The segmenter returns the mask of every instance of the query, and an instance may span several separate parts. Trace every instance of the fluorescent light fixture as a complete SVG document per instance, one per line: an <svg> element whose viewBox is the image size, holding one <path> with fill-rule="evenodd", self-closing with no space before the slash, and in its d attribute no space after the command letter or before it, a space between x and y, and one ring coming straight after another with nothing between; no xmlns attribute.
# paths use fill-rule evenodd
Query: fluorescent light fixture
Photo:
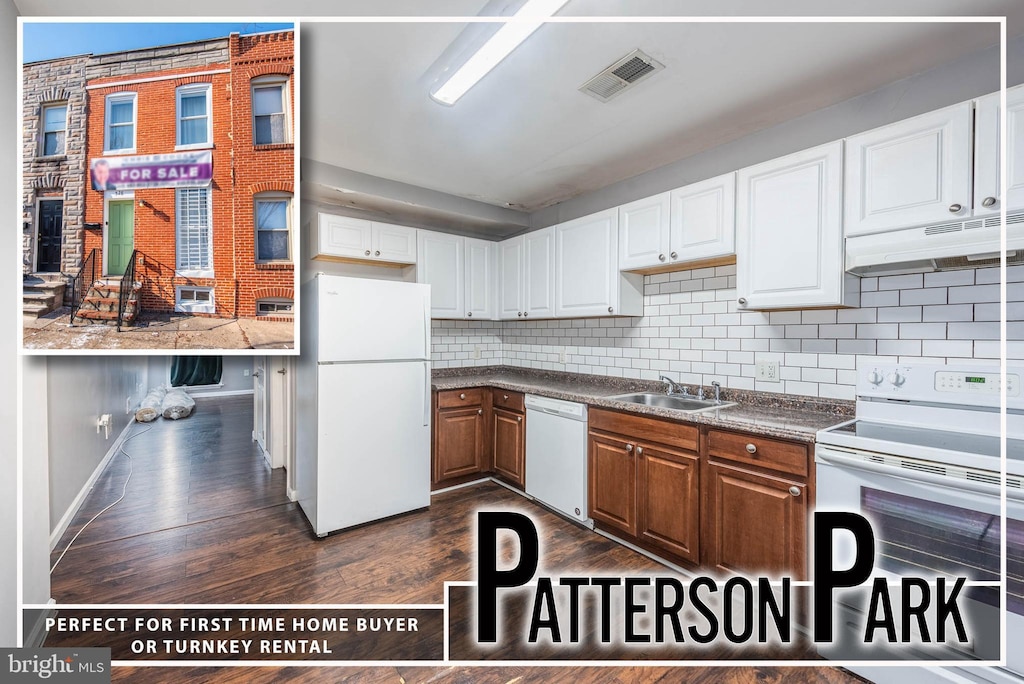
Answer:
<svg viewBox="0 0 1024 684"><path fill-rule="evenodd" d="M513 17L536 19L538 21L511 21L506 23L449 78L437 89L431 93L431 97L442 104L452 105L542 25L545 19L552 16L566 4L569 0L528 0Z"/></svg>

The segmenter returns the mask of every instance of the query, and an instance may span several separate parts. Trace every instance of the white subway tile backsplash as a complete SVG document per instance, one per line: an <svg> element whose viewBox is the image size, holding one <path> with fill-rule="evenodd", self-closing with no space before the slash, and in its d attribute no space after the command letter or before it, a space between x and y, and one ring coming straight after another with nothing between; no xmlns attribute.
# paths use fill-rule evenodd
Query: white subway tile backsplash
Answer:
<svg viewBox="0 0 1024 684"><path fill-rule="evenodd" d="M861 308L821 310L757 312L737 310L734 265L645 277L644 317L526 321L434 321L432 351L435 368L503 364L614 376L653 379L664 372L686 384L707 384L716 379L728 387L846 399L854 399L858 362L873 358L910 364L925 359L939 363L972 360L995 363L999 355L999 268L861 278ZM1024 267L1011 267L1008 271L1008 358L1024 363ZM756 381L756 361L779 361L780 383Z"/></svg>

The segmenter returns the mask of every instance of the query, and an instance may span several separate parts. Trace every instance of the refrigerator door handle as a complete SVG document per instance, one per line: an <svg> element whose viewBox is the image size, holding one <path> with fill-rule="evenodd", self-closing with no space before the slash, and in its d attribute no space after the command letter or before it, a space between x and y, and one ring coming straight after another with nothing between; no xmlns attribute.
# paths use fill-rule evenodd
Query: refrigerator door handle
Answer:
<svg viewBox="0 0 1024 684"><path fill-rule="evenodd" d="M423 408L423 426L430 426L431 393L431 383L430 362L424 362L424 385Z"/></svg>
<svg viewBox="0 0 1024 684"><path fill-rule="evenodd" d="M424 298L423 305L424 339L424 358L429 360L431 357L431 313L429 296Z"/></svg>

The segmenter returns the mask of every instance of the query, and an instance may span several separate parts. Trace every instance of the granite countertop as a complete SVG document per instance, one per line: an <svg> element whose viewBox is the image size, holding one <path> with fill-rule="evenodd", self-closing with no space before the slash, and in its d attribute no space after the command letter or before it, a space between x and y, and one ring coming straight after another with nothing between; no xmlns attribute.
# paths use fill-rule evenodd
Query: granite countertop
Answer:
<svg viewBox="0 0 1024 684"><path fill-rule="evenodd" d="M671 419L684 423L709 425L809 443L814 442L817 431L851 419L855 410L854 402L721 388L722 402L736 402L733 406L688 413L677 410L636 404L608 398L609 396L633 392L664 392L664 385L659 382L503 366L476 368L440 369L433 372L432 388L437 391L487 386L587 404L593 406ZM714 395L709 386L705 391L708 396Z"/></svg>

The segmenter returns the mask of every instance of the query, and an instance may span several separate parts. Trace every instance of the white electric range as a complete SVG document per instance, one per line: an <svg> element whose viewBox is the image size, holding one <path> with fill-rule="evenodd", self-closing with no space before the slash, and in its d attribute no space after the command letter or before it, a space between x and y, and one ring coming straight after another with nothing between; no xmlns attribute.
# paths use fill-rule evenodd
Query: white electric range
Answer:
<svg viewBox="0 0 1024 684"><path fill-rule="evenodd" d="M1002 378L997 366L872 364L858 368L857 419L818 432L816 440L817 510L857 511L871 520L876 540L876 574L884 576L965 576L974 581L1000 582L1000 535L1007 533L1007 644L1024 643L1024 398L1021 394L1024 368L1010 367L1006 374L1006 478L1007 522L1004 530L1001 518L1001 452L1000 408ZM953 648L907 646L821 649L824 656L835 659L999 660L999 592L997 587L970 588L964 606L973 639L969 645ZM876 682L972 681L1019 682L1024 672L1024 651L1008 647L1006 668L957 668L855 667L849 668ZM849 601L839 627L863 624L863 615ZM837 544L833 554L838 568L852 559L852 549ZM848 636L847 644L863 639L860 633Z"/></svg>

